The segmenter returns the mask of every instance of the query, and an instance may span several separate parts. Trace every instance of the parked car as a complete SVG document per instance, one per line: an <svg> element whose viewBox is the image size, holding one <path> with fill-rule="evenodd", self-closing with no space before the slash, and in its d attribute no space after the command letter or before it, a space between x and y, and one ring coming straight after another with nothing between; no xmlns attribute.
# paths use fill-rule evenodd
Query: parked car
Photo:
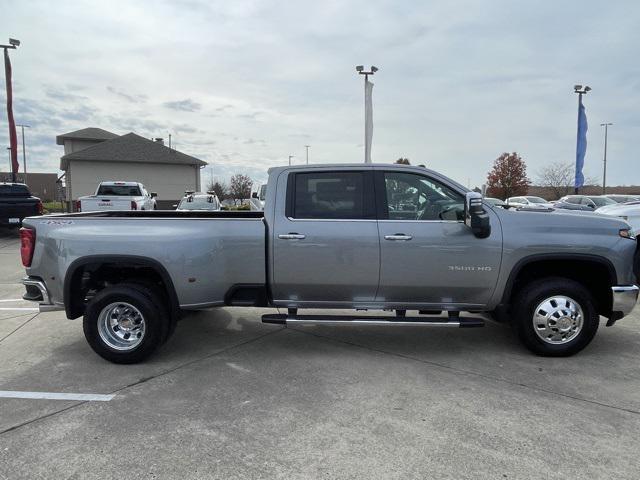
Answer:
<svg viewBox="0 0 640 480"><path fill-rule="evenodd" d="M497 198L489 197L484 197L484 201L488 203L492 206L496 206L503 207L508 206L508 204L502 200Z"/></svg>
<svg viewBox="0 0 640 480"><path fill-rule="evenodd" d="M252 193L250 201L251 210L258 210L256 211L264 210L264 204L266 197L266 190L267 184L262 184L258 191Z"/></svg>
<svg viewBox="0 0 640 480"><path fill-rule="evenodd" d="M76 202L76 211L81 212L97 211L138 210L155 210L157 193L153 192L149 193L142 183L130 181L106 181L100 183L94 195L80 197Z"/></svg>
<svg viewBox="0 0 640 480"><path fill-rule="evenodd" d="M597 209L596 213L621 218L629 224L635 232L640 232L640 201L636 201L637 202L620 203L612 205L608 205Z"/></svg>
<svg viewBox="0 0 640 480"><path fill-rule="evenodd" d="M201 192L196 192L186 191L185 195L177 205L174 205L178 211L192 211L196 210L203 211L216 211L220 210L220 203L216 194L214 191L209 191L205 193Z"/></svg>
<svg viewBox="0 0 640 480"><path fill-rule="evenodd" d="M519 208L552 208L553 204L540 197L534 196L520 196L518 197L511 197L507 198L506 203L511 206L515 206Z"/></svg>
<svg viewBox="0 0 640 480"><path fill-rule="evenodd" d="M610 199L615 201L617 203L625 203L629 202L640 201L640 195L636 195L616 194L609 194L605 195L602 195Z"/></svg>
<svg viewBox="0 0 640 480"><path fill-rule="evenodd" d="M431 170L416 166L358 164L346 165L301 165L270 169L264 212L211 211L207 212L161 211L100 212L80 213L24 220L21 253L26 272L27 298L39 300L41 310L64 309L69 319L83 317L83 331L90 346L101 356L115 363L134 363L145 359L172 335L180 312L222 306L281 307L288 313L264 314L262 322L295 325L386 325L390 327L475 327L485 325L479 311L513 323L521 342L538 355L563 356L574 354L590 343L598 328L600 314L612 325L631 311L639 295L632 264L637 242L625 220L603 215L560 215L551 210L503 209L482 202L482 196ZM305 315L298 312L306 308L355 309L354 315ZM396 315L361 316L358 309L395 310ZM421 311L424 316L407 316L407 310ZM427 315L447 311L447 318ZM461 317L460 312L471 312L472 317Z"/></svg>
<svg viewBox="0 0 640 480"><path fill-rule="evenodd" d="M43 213L43 205L41 201L38 197L32 196L26 184L16 183L0 182L0 226L4 226L19 227L25 217L40 215Z"/></svg>
<svg viewBox="0 0 640 480"><path fill-rule="evenodd" d="M561 198L552 205L556 208L562 208L580 210L590 210L592 211L604 206L617 204L615 201L605 196L583 195L569 195Z"/></svg>

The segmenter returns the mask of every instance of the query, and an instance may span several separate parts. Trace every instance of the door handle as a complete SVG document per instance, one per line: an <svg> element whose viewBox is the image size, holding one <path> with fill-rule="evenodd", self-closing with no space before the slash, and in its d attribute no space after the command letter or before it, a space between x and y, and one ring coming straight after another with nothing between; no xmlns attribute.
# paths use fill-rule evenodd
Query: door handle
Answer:
<svg viewBox="0 0 640 480"><path fill-rule="evenodd" d="M387 235L384 236L385 240L398 241L408 241L412 239L412 235L401 234L397 233L399 234Z"/></svg>
<svg viewBox="0 0 640 480"><path fill-rule="evenodd" d="M295 233L290 233L288 234L279 234L278 237L280 239L292 240L297 239L305 239L307 235Z"/></svg>

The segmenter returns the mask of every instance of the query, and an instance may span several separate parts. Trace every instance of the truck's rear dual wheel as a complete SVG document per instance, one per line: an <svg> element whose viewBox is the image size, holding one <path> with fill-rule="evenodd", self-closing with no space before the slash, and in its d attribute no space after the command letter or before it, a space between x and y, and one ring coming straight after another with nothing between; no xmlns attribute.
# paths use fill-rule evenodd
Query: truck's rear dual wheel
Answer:
<svg viewBox="0 0 640 480"><path fill-rule="evenodd" d="M599 323L599 316L595 308L592 296L584 286L570 279L552 277L535 281L525 286L518 294L513 305L513 325L520 339L528 349L539 355L548 356L568 356L577 353L589 344L597 331Z"/></svg>
<svg viewBox="0 0 640 480"><path fill-rule="evenodd" d="M169 312L164 303L153 290L137 283L124 283L105 288L95 295L86 308L83 323L84 336L93 350L102 357L114 363L130 364L140 362L152 354L168 337L170 323Z"/></svg>

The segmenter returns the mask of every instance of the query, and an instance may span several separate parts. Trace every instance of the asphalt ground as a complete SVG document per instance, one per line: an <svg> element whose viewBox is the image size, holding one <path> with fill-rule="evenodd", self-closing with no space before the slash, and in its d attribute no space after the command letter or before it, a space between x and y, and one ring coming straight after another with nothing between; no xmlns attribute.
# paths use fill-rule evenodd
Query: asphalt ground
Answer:
<svg viewBox="0 0 640 480"><path fill-rule="evenodd" d="M83 338L81 320L69 321L62 312L37 313L28 302L21 301L23 268L20 263L17 231L0 232L0 479L259 478L379 478L636 479L640 477L640 316L637 311L609 329L602 326L592 344L575 357L558 359L535 357L519 345L508 327L492 323L477 329L449 329L369 327L284 327L262 324L259 317L269 310L225 308L191 314L180 322L173 338L147 363L128 366L110 364L93 353ZM87 394L91 400L38 398L59 394ZM37 398L10 398L6 395L32 396Z"/></svg>

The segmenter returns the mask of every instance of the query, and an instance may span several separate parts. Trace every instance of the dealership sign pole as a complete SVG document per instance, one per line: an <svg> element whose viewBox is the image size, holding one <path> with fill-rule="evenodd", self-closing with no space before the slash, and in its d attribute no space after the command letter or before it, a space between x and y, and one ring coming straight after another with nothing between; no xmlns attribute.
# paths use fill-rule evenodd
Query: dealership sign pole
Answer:
<svg viewBox="0 0 640 480"><path fill-rule="evenodd" d="M368 80L369 75L375 75L373 74L379 70L376 66L371 66L370 71L364 71L364 66L360 65L355 67L359 75L365 75L364 91L365 113L365 125L364 142L365 156L364 163L371 163L371 152L373 128L372 96L373 83Z"/></svg>

